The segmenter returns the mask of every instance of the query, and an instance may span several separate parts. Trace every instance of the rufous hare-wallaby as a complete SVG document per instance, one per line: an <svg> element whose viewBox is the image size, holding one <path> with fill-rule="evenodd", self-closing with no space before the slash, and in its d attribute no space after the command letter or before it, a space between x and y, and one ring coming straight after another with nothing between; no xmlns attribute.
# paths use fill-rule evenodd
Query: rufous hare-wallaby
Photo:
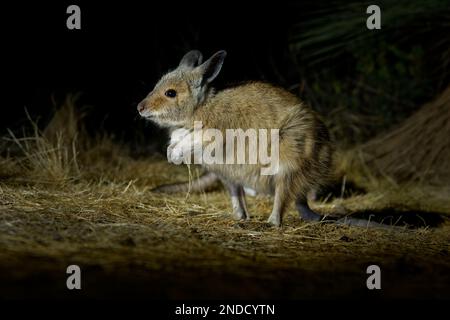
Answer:
<svg viewBox="0 0 450 320"><path fill-rule="evenodd" d="M322 216L311 210L307 201L307 192L317 190L329 183L332 164L332 155L333 149L327 128L314 111L293 94L281 88L263 82L253 82L240 85L217 92L211 87L212 81L218 76L226 56L226 51L219 51L202 64L202 54L194 49L184 56L176 69L169 72L161 78L154 88L138 106L138 110L141 116L175 132L181 129L186 132L183 138L194 132L194 123L201 123L203 129L213 129L225 133L229 129L237 129L241 134L250 129L277 130L279 142L277 141L278 163L277 170L272 174L261 174L262 163L207 163L202 164L207 173L192 184L191 190L204 190L219 179L229 191L235 217L240 220L249 218L246 206L244 188L251 188L258 193L274 195L273 211L267 221L272 225L281 226L283 213L293 199L303 219L313 221L321 220ZM158 191L169 192L177 192L186 190L186 183L159 187ZM172 136L170 148L180 142ZM188 152L194 152L195 140L188 148ZM247 145L244 152L252 152ZM230 151L228 146L224 146L225 151ZM355 220L352 224L362 224ZM269 149L274 147L269 143Z"/></svg>

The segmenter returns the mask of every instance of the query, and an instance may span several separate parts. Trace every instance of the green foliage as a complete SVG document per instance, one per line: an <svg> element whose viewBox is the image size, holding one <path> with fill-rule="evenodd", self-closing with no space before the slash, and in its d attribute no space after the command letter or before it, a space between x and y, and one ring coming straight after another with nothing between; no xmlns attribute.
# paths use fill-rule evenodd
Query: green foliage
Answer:
<svg viewBox="0 0 450 320"><path fill-rule="evenodd" d="M447 1L409 1L401 0L396 2L388 1L379 1L381 12L382 30L367 30L366 25L366 9L369 3L348 3L344 5L333 1L327 8L315 11L302 19L292 30L290 40L290 49L302 78L305 99L314 107L323 113L337 140L346 144L364 141L379 132L398 123L427 101L431 99L448 84L449 77L450 37L450 10Z"/></svg>

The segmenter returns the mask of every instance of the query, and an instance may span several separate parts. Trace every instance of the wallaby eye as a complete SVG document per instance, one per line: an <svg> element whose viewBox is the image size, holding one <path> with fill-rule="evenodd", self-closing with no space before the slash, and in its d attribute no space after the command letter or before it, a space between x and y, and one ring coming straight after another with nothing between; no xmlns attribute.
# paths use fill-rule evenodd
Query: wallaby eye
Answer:
<svg viewBox="0 0 450 320"><path fill-rule="evenodd" d="M174 89L170 89L166 91L165 94L168 97L172 98L176 97L177 93Z"/></svg>

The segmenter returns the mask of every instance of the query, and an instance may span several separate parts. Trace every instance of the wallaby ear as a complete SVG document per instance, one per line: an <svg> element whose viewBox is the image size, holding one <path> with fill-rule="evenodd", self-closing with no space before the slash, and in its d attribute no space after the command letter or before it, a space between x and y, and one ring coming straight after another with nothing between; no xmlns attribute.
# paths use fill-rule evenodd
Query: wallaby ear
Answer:
<svg viewBox="0 0 450 320"><path fill-rule="evenodd" d="M184 55L179 64L179 67L185 66L184 67L192 68L196 67L202 63L202 61L203 57L201 52L197 50L192 50L190 51Z"/></svg>
<svg viewBox="0 0 450 320"><path fill-rule="evenodd" d="M197 68L201 74L202 76L202 84L209 83L213 81L216 78L220 71L222 67L225 58L227 54L226 51L222 50L216 53L210 58Z"/></svg>

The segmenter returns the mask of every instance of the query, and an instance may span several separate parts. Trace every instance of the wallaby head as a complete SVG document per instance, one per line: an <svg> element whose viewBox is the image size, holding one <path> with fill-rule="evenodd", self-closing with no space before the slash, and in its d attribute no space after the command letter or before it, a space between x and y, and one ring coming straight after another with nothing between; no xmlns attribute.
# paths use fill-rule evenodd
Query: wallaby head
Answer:
<svg viewBox="0 0 450 320"><path fill-rule="evenodd" d="M175 70L169 72L161 78L154 88L138 106L138 110L141 116L154 121L161 126L182 126L189 122L192 117L194 110L206 100L210 91L210 84L216 78L220 71L226 55L226 51L219 51L202 64L202 54L196 50L192 50L183 57Z"/></svg>

